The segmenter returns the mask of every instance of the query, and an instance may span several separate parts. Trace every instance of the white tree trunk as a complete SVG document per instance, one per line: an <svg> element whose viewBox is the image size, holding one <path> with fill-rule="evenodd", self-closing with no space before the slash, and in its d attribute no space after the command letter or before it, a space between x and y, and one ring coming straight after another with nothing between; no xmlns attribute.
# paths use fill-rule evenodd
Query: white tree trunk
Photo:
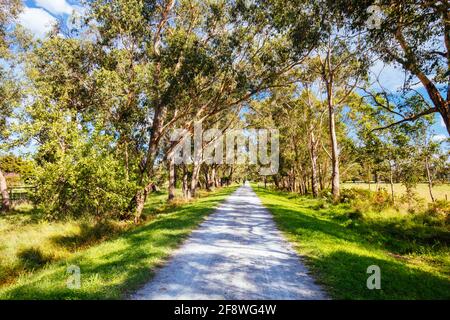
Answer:
<svg viewBox="0 0 450 320"><path fill-rule="evenodd" d="M9 211L11 207L11 204L7 187L7 184L6 179L1 169L0 171L0 190L2 197L2 205L1 209L5 211Z"/></svg>

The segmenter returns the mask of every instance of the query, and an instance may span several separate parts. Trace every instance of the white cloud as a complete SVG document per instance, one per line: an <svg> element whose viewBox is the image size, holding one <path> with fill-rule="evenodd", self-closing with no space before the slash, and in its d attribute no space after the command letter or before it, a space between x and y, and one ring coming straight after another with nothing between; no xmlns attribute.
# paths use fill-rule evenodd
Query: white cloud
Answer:
<svg viewBox="0 0 450 320"><path fill-rule="evenodd" d="M35 2L37 6L45 9L53 14L72 14L72 13L74 9L66 0L35 0Z"/></svg>
<svg viewBox="0 0 450 320"><path fill-rule="evenodd" d="M86 14L86 8L78 5L73 5L72 8L73 9L71 17L67 19L66 24L69 29L76 28L78 29L82 27L83 23L83 18Z"/></svg>
<svg viewBox="0 0 450 320"><path fill-rule="evenodd" d="M36 36L42 38L50 31L57 21L53 16L46 11L42 9L38 8L33 8L25 7L21 14L19 15L18 19L18 23L27 29L31 30L32 33Z"/></svg>
<svg viewBox="0 0 450 320"><path fill-rule="evenodd" d="M436 142L440 142L445 141L448 139L446 135L442 134L436 134L432 136L431 139Z"/></svg>
<svg viewBox="0 0 450 320"><path fill-rule="evenodd" d="M374 82L374 88L381 89L380 86L384 89L393 92L401 88L404 82L405 78L404 71L400 68L395 68L394 66L386 64L379 60L370 68L370 80ZM378 78L379 84L375 82Z"/></svg>

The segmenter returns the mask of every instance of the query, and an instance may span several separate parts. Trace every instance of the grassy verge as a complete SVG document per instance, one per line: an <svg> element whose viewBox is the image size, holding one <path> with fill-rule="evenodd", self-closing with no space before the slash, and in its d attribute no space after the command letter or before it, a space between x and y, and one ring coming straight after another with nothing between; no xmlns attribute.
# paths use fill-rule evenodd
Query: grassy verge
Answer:
<svg viewBox="0 0 450 320"><path fill-rule="evenodd" d="M433 186L433 195L436 200L441 200L450 199L450 184L439 184ZM424 183L420 183L416 185L415 190L419 197L424 199L428 203L432 202L429 192L428 185ZM376 188L376 184L371 184L369 189L369 184L365 183L342 183L341 186L343 189L350 188L358 188L367 190L371 189L373 192ZM400 197L406 193L406 189L404 185L400 183L394 183L394 192L396 197ZM386 189L390 195L391 189L390 184L386 183L379 183L378 187Z"/></svg>
<svg viewBox="0 0 450 320"><path fill-rule="evenodd" d="M153 269L163 263L169 255L196 226L212 211L215 206L226 198L237 187L230 187L219 190L190 203L165 206L162 201L155 200L147 206L147 214L157 208L158 213L142 226L126 231L111 239L72 254L69 258L63 259L57 262L47 264L39 270L19 276L13 283L0 287L0 299L118 299L133 291L151 278ZM66 283L69 277L67 267L73 265L79 266L81 270L81 289L69 289ZM72 246L72 241L60 241L61 245Z"/></svg>
<svg viewBox="0 0 450 320"><path fill-rule="evenodd" d="M42 211L34 208L30 205L20 205L11 213L6 215L0 214L0 286L13 283L17 277L40 269L48 264L68 258L75 253L90 247L115 236L136 226L132 222L115 220L97 221L92 218L68 219L61 221L47 221ZM151 194L145 208L144 219L151 219L155 214L168 210L167 199L167 194L163 192Z"/></svg>
<svg viewBox="0 0 450 320"><path fill-rule="evenodd" d="M319 200L315 200L291 194L278 192L255 187L255 190L265 206L273 213L275 221L305 260L318 282L325 286L332 297L336 299L450 299L450 251L448 247L450 236L450 230L415 224L407 217L392 213L382 214L375 216L371 214L352 219L348 212L348 207L344 205L325 205ZM378 265L381 270L381 290L369 290L366 285L368 277L367 268L372 265Z"/></svg>

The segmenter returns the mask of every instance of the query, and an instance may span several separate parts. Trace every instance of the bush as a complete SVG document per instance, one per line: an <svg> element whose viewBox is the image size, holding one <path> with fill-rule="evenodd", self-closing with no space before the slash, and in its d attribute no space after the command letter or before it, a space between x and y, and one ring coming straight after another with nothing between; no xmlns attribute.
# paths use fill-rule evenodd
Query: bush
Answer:
<svg viewBox="0 0 450 320"><path fill-rule="evenodd" d="M407 208L408 213L415 214L425 211L425 201L423 198L419 197L417 193L413 190L411 189L407 189L406 193L400 197L400 203L405 204L407 205L408 209Z"/></svg>
<svg viewBox="0 0 450 320"><path fill-rule="evenodd" d="M99 217L113 216L118 217L124 213L137 187L125 178L124 166L114 155L109 153L107 147L87 143L82 144L48 163L43 161L37 171L36 187L37 185L36 200L44 210L50 220L66 217L94 216Z"/></svg>
<svg viewBox="0 0 450 320"><path fill-rule="evenodd" d="M372 205L375 211L379 212L387 208L392 204L392 200L390 195L389 194L386 189L382 188L381 188L374 192L371 199L372 203Z"/></svg>
<svg viewBox="0 0 450 320"><path fill-rule="evenodd" d="M444 200L438 200L433 203L429 203L427 211L423 214L422 218L424 222L430 225L443 226L450 226L450 201Z"/></svg>
<svg viewBox="0 0 450 320"><path fill-rule="evenodd" d="M343 189L341 193L340 202L350 204L354 209L354 213L358 218L362 218L362 213L371 210L379 212L390 206L392 202L389 193L384 189L380 189L375 192L368 190L356 188L349 189Z"/></svg>
<svg viewBox="0 0 450 320"><path fill-rule="evenodd" d="M363 200L370 199L371 197L371 191L357 188L351 188L349 189L344 189L341 191L340 202L343 203L349 203L353 202L357 200Z"/></svg>

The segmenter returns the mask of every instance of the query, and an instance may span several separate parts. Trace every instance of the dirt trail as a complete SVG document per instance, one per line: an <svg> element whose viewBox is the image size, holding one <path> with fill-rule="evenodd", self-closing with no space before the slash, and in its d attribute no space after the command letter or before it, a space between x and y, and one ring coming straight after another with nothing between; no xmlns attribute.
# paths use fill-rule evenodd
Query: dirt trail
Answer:
<svg viewBox="0 0 450 320"><path fill-rule="evenodd" d="M315 284L299 257L277 228L270 213L263 207L259 199L250 186L243 186L235 192L209 216L181 247L177 249L166 266L160 269L152 280L130 298L135 299L228 299L245 300L254 299L258 300L269 299L326 299L327 297L323 290Z"/></svg>

